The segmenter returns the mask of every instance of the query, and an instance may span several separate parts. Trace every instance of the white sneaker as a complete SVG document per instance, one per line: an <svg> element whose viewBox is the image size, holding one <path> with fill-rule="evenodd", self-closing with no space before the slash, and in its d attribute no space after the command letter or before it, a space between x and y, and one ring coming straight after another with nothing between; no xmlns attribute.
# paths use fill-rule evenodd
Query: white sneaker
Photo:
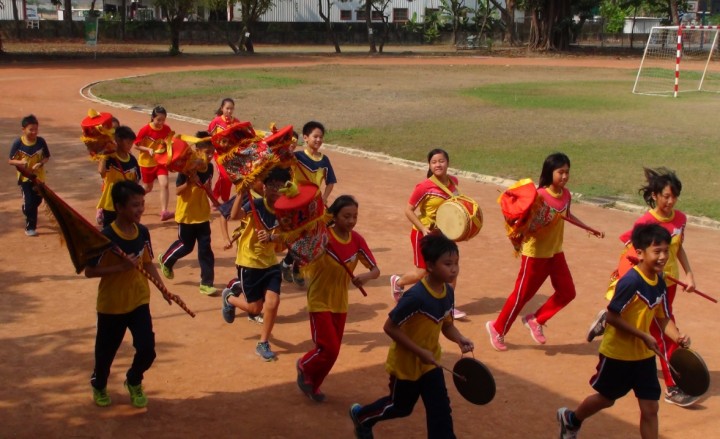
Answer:
<svg viewBox="0 0 720 439"><path fill-rule="evenodd" d="M453 308L453 319L456 320L461 319L467 316L467 315L465 312L461 311L456 308Z"/></svg>
<svg viewBox="0 0 720 439"><path fill-rule="evenodd" d="M607 316L607 308L598 313L596 317L589 328L586 337L587 342L592 342L594 338L604 334L606 318Z"/></svg>
<svg viewBox="0 0 720 439"><path fill-rule="evenodd" d="M397 303L402 295L404 291L403 291L402 287L398 286L397 283L400 279L400 276L396 275L391 275L390 278L391 291L391 295L395 302Z"/></svg>
<svg viewBox="0 0 720 439"><path fill-rule="evenodd" d="M30 237L34 237L38 236L38 234L35 229L30 229L25 231L26 236Z"/></svg>

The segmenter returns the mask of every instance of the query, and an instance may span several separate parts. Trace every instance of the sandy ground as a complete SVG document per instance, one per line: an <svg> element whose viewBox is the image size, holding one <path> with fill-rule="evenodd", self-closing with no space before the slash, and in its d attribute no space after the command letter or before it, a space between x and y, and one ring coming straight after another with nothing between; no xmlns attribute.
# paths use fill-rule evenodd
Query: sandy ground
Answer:
<svg viewBox="0 0 720 439"><path fill-rule="evenodd" d="M165 283L199 314L194 320L153 292L152 303L158 356L144 383L151 402L146 410L131 407L121 384L133 350L128 339L118 353L108 387L114 404L104 410L93 405L88 381L93 365L96 282L75 274L68 256L45 217L40 217L39 238L25 238L18 190L10 166L2 174L0 237L5 248L0 257L4 286L0 299L0 375L4 384L0 402L0 437L120 437L260 437L264 438L353 437L347 410L352 402L367 403L384 394L388 382L383 366L389 342L381 327L391 306L388 276L411 268L411 257L404 206L413 186L425 177L423 171L334 152L330 155L339 179L334 195L349 193L359 198L361 218L356 230L365 236L379 263L383 275L367 287L367 299L353 289L342 354L322 388L329 398L321 405L302 397L295 384L295 360L311 346L303 291L291 285L283 288L280 315L272 343L280 358L276 363L262 363L253 352L259 327L240 317L230 326L221 319L220 298L204 297L197 292L199 270L193 254L176 265L176 278ZM535 345L519 321L507 337L509 352L492 351L483 324L496 315L514 283L519 265L504 234L501 212L495 202L500 187L462 179L462 191L477 200L484 211L485 225L475 240L461 244L461 272L456 303L470 315L457 326L477 344L475 355L491 368L497 381L497 398L487 406L473 406L461 398L448 379L457 437L504 438L557 438L556 408L577 405L591 390L587 383L595 368L597 344L586 344L583 337L590 321L604 303L602 294L621 247L616 237L630 226L637 215L579 204L574 207L575 214L611 238L593 239L577 228L566 229L565 249L579 296L546 326L547 345ZM19 119L30 112L37 115L53 156L48 168L48 185L88 218L93 218L100 181L79 140L79 123L90 107L110 111L136 130L147 121L146 115L89 103L77 91L89 82L129 75L174 70L295 65L314 63L525 63L529 64L620 65L628 61L596 58L560 59L520 59L432 57L337 58L296 56L288 58L191 57L158 61L144 59L15 64L0 67L0 142L7 148L20 131ZM690 335L709 366L713 382L719 378L717 306L692 294L676 299L676 313L682 330ZM713 385L707 395L692 408L683 409L660 402L661 438L712 438L717 432L718 387ZM689 226L685 243L700 289L720 295L713 281L720 273L713 254L720 248L719 231ZM638 410L635 400L629 396L585 424L582 437L607 438L637 437ZM410 418L379 424L375 429L376 437L425 438L424 413L420 405ZM143 222L151 229L156 255L176 238L176 224L159 222L157 193L150 193ZM234 276L234 251L223 251L215 238L217 286ZM458 348L444 340L444 364L451 366L459 356ZM532 312L552 291L546 284L525 310ZM186 122L170 121L175 131L191 133L199 128ZM217 221L212 223L213 233L219 233Z"/></svg>

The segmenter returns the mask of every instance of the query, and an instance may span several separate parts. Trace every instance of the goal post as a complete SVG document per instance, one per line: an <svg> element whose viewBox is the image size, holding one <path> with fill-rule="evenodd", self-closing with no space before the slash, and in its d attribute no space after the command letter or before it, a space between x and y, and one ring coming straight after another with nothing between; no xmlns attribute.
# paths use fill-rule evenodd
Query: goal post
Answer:
<svg viewBox="0 0 720 439"><path fill-rule="evenodd" d="M677 97L679 92L702 91L720 93L720 59L718 49L720 26L656 26L651 29L633 88L633 93L637 94L667 96Z"/></svg>

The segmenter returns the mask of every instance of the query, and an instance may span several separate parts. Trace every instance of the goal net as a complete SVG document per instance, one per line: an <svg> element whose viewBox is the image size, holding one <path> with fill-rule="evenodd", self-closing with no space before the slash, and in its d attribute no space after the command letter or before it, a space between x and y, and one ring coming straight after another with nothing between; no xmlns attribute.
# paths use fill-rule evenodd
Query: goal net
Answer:
<svg viewBox="0 0 720 439"><path fill-rule="evenodd" d="M633 89L634 94L669 96L677 97L679 92L702 91L720 93L720 60L718 50L718 38L720 26L658 26L651 29Z"/></svg>

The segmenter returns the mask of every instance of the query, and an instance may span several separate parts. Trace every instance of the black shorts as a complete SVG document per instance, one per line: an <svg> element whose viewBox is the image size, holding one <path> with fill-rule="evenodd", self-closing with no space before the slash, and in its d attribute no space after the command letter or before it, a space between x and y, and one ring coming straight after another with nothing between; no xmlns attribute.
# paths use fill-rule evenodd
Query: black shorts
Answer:
<svg viewBox="0 0 720 439"><path fill-rule="evenodd" d="M611 400L616 400L626 395L631 389L635 395L638 399L656 401L660 399L661 389L657 376L657 368L654 356L643 360L629 361L613 359L600 354L596 374L591 378L590 383L593 388L603 396Z"/></svg>
<svg viewBox="0 0 720 439"><path fill-rule="evenodd" d="M279 263L270 267L261 269L237 266L238 277L230 287L235 295L243 293L248 303L264 300L266 291L272 291L280 295L280 286L282 282L282 277Z"/></svg>

